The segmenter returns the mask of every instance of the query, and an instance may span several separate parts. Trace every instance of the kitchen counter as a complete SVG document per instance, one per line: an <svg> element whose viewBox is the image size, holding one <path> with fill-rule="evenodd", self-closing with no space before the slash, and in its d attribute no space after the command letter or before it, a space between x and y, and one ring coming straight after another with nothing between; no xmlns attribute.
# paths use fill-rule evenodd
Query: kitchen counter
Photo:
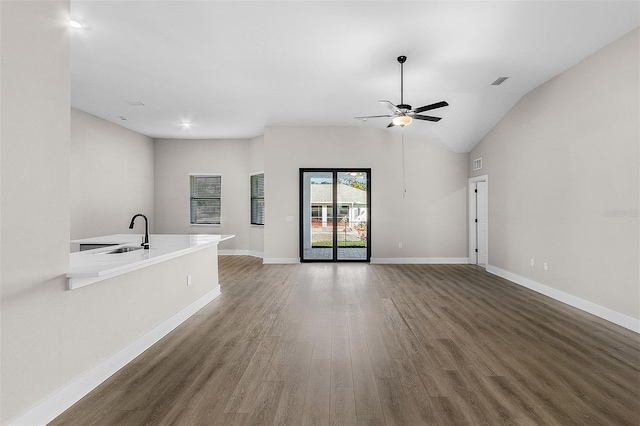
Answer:
<svg viewBox="0 0 640 426"><path fill-rule="evenodd" d="M97 248L71 253L70 258L69 270L67 274L68 282L68 288L71 290L83 287L110 278L210 247L234 237L234 235L211 235L199 234L195 235L177 234L149 234L149 250L140 249L122 253L108 253L123 247L140 247L143 234L117 234L70 241L72 244L91 247L105 245L105 247Z"/></svg>

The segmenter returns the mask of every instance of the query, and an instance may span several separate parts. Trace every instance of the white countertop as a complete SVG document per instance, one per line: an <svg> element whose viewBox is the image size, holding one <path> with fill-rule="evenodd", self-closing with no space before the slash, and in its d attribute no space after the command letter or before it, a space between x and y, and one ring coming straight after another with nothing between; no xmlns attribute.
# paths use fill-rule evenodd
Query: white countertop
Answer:
<svg viewBox="0 0 640 426"><path fill-rule="evenodd" d="M139 247L142 240L143 234L116 234L112 235L75 240L70 243L79 244L115 244L108 247L98 248L70 254L69 270L67 274L69 289L75 289L174 258L199 250L216 245L220 242L234 237L234 235L217 235L199 234L195 235L177 234L149 234L149 250L141 249L123 253L109 254L108 252L121 247Z"/></svg>

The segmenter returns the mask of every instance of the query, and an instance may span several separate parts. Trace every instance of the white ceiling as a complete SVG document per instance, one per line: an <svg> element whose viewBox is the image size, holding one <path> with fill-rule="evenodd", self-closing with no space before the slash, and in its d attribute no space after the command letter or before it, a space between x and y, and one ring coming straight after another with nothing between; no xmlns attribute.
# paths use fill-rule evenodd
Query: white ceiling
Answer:
<svg viewBox="0 0 640 426"><path fill-rule="evenodd" d="M451 106L429 112L444 119L437 123L415 121L403 131L409 136L457 152L469 152L523 95L640 25L640 3L636 1L296 1L71 1L71 16L84 24L84 29L72 30L71 53L71 99L74 107L154 138L249 138L263 134L265 126L357 126L387 128L387 118L358 121L353 116L387 114L378 99L400 104L400 67L395 57L405 54L404 102L416 107L445 99ZM490 86L496 77L509 76L501 86ZM179 124L184 121L193 123L187 130ZM130 105L141 101L145 106Z"/></svg>

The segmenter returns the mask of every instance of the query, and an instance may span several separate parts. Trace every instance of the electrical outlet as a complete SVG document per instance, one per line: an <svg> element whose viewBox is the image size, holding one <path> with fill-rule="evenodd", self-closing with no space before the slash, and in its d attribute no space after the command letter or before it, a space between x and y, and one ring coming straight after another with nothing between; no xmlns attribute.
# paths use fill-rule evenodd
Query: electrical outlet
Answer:
<svg viewBox="0 0 640 426"><path fill-rule="evenodd" d="M545 271L548 270L548 264L546 261L544 264L544 269Z"/></svg>
<svg viewBox="0 0 640 426"><path fill-rule="evenodd" d="M398 245L399 248L401 249L403 245L402 246L402 242L399 242Z"/></svg>
<svg viewBox="0 0 640 426"><path fill-rule="evenodd" d="M533 258L531 258L530 262L530 266L533 267L535 267L535 259Z"/></svg>
<svg viewBox="0 0 640 426"><path fill-rule="evenodd" d="M192 277L189 273L189 275L187 275L187 284L189 287L192 283Z"/></svg>

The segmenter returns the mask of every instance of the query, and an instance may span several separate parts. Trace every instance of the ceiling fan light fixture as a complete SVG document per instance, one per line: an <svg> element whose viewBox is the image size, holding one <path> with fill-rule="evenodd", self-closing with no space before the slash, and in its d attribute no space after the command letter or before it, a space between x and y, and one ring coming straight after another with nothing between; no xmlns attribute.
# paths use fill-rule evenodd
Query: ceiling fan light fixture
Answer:
<svg viewBox="0 0 640 426"><path fill-rule="evenodd" d="M409 125L412 121L412 117L411 117L407 115L398 115L400 116L393 117L392 122L395 126L398 126L403 127Z"/></svg>

